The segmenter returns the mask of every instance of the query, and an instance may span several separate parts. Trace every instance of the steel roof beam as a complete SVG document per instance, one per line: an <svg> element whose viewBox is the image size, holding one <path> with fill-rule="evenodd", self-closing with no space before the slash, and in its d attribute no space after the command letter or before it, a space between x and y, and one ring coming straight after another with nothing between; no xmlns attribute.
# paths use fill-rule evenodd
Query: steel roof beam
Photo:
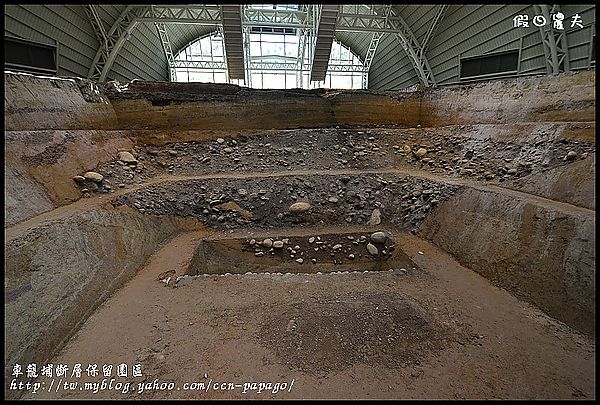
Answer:
<svg viewBox="0 0 600 405"><path fill-rule="evenodd" d="M557 13L561 10L558 5L554 5L550 11L548 5L533 5L537 15L543 15L547 22L546 25L539 27L541 37L545 56L547 73L554 74L570 70L569 64L567 39L565 30L558 30L553 27L553 23L551 19L551 14Z"/></svg>
<svg viewBox="0 0 600 405"><path fill-rule="evenodd" d="M174 63L174 57L168 34L164 23L154 23L161 41L164 53L167 60L169 72L169 77L172 82L176 81L175 73L172 67Z"/></svg>
<svg viewBox="0 0 600 405"><path fill-rule="evenodd" d="M367 53L364 60L364 68L362 80L362 84L364 89L368 88L368 77L371 65L378 47L379 42L385 34L382 32L374 32L371 39ZM391 11L392 5L386 5L383 11L383 17L387 19ZM385 27L387 24L387 20L384 25Z"/></svg>

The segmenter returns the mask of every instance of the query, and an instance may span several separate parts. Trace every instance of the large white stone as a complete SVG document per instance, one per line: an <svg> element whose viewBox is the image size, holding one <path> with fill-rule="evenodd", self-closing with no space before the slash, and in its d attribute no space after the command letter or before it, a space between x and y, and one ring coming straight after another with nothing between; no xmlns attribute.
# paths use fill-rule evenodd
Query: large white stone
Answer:
<svg viewBox="0 0 600 405"><path fill-rule="evenodd" d="M104 177L100 174L95 172L90 171L85 173L84 173L83 177L89 180L91 180L95 182L100 182L102 181Z"/></svg>
<svg viewBox="0 0 600 405"><path fill-rule="evenodd" d="M309 203L305 202L296 202L289 207L289 211L295 213L299 213L304 212L310 209L311 205Z"/></svg>

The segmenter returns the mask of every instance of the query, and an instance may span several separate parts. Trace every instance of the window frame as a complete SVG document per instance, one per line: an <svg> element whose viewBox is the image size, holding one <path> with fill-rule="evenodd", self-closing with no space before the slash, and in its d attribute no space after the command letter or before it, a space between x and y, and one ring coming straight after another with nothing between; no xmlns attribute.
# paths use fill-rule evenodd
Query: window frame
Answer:
<svg viewBox="0 0 600 405"><path fill-rule="evenodd" d="M458 78L459 82L475 81L493 78L513 77L518 75L520 70L520 66L522 46L519 46L518 48L507 50L485 53L480 55L466 56L458 55ZM462 65L463 61L478 59L481 59L492 56L497 56L505 54L513 54L517 53L517 64L516 69L498 72L470 76L462 77Z"/></svg>
<svg viewBox="0 0 600 405"><path fill-rule="evenodd" d="M53 39L54 43L43 42L11 36L5 36L4 40L20 43L27 45L50 49L52 53L54 64L54 69L48 69L43 67L27 65L20 65L22 64L8 62L5 54L5 62L4 64L5 70L12 70L24 72L32 74L45 74L58 75L59 65L59 42Z"/></svg>

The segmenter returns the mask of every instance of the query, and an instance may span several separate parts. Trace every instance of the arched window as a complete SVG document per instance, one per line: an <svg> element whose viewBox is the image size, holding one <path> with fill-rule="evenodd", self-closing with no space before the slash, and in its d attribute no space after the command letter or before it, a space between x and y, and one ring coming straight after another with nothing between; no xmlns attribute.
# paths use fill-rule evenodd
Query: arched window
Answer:
<svg viewBox="0 0 600 405"><path fill-rule="evenodd" d="M260 89L323 88L358 89L363 88L363 61L347 47L336 40L333 43L326 77L324 82L310 82L309 58L306 49L311 42L310 36L303 45L302 38L294 28L252 27L249 37L250 63L248 67L250 83L246 83L242 80L228 80L222 34L215 32L190 43L175 56L175 76L177 82L190 82L195 81L217 83L232 83ZM301 51L304 56L303 60L299 58Z"/></svg>

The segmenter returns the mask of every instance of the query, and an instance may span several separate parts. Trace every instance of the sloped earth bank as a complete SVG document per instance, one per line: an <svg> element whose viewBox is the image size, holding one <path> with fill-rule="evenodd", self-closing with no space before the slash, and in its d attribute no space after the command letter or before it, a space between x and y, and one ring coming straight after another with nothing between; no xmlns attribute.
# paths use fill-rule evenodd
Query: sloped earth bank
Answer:
<svg viewBox="0 0 600 405"><path fill-rule="evenodd" d="M420 270L415 272L389 271L319 274L291 274L205 275L173 289L157 281L166 268L184 274L204 233L188 233L175 238L154 254L144 269L99 309L54 360L56 364L92 363L103 364L142 364L142 377L117 379L131 384L125 394L123 388L96 392L79 391L40 392L27 398L196 398L200 399L245 398L594 398L594 342L518 299L466 268L433 245L408 234L396 234L399 246ZM252 390L252 382L273 383L269 389ZM270 233L254 232L247 235L259 239L278 236ZM165 382L176 382L172 390L151 389ZM234 383L234 390L220 390L223 382ZM275 383L293 384L290 388L275 390ZM197 383L194 390L184 390L184 383ZM318 234L317 229L307 229L304 236ZM84 377L78 382L102 380Z"/></svg>

